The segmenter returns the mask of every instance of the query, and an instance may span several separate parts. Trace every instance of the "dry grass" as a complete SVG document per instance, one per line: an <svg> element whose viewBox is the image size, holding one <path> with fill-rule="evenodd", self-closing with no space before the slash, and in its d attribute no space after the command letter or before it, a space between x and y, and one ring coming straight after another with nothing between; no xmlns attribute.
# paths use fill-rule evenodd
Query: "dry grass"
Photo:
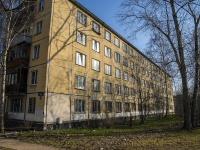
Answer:
<svg viewBox="0 0 200 150"><path fill-rule="evenodd" d="M24 132L19 138L20 140L37 143L54 146L56 147L70 149L95 149L93 150L100 149L114 149L118 150L131 149L187 149L200 149L200 128L195 129L191 132L180 130L180 119L176 117L172 117L165 119L161 120L153 119L148 120L144 125L134 125L132 128L127 125L119 125L114 127L110 129L98 128L100 129L73 129L57 131L41 132Z"/></svg>

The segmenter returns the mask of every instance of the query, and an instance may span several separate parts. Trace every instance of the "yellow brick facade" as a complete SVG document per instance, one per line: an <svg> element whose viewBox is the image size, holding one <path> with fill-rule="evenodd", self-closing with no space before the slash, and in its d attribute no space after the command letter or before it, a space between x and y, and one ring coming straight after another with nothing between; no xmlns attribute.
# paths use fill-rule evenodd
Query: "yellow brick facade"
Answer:
<svg viewBox="0 0 200 150"><path fill-rule="evenodd" d="M45 0L44 10L35 14L32 32L33 34L30 55L28 75L27 94L24 98L22 116L16 119L21 119L25 118L26 120L50 124L56 123L59 118L64 122L69 122L105 118L107 113L106 106L106 102L112 102L112 112L109 112L109 115L115 117L125 117L131 115L139 115L139 95L144 92L149 93L149 99L148 101L151 106L154 102L153 96L157 88L161 89L158 95L169 99L169 111L172 112L174 111L172 84L172 78L167 74L167 88L168 94L166 94L165 73L156 65L135 47L122 37L115 31L86 9L77 2L72 0L62 0L58 1L52 0ZM36 98L35 113L28 113L30 98ZM80 100L84 101L84 112L75 111L76 100ZM85 85L84 89L77 89L77 75L84 77L84 81ZM77 52L85 56L85 65L82 66L77 64ZM98 113L93 112L93 101L97 99L100 103L100 109ZM40 45L39 58L33 59L33 53L35 45ZM96 92L93 88L93 79L100 81L100 91ZM78 42L78 32L85 34L85 45ZM85 25L78 20L78 13L87 17L87 24ZM100 61L99 72L93 69L93 59ZM37 23L42 21L42 32L39 34L35 34ZM32 85L32 71L37 71L37 84ZM106 83L110 83L112 87L112 92L108 94L105 90ZM99 52L93 50L93 40L99 43ZM105 56L105 47L111 48L111 57ZM105 65L111 66L111 75L105 74ZM95 32L93 26L93 22L99 25L100 29L99 33ZM116 85L121 85L121 94L116 94ZM116 102L121 102L121 111L118 112L116 108ZM105 38L106 30L110 33L111 37L110 41ZM130 103L130 112L125 110L125 103ZM121 78L116 77L116 69L120 69ZM128 66L123 65L124 57L128 59ZM128 87L129 94L125 96L124 86ZM120 56L120 62L116 62L116 51ZM119 39L120 43L117 47L115 43L115 38ZM132 104L136 104L136 111L132 111ZM127 45L127 53L123 49L123 44ZM136 64L141 69L138 74L136 70ZM124 80L125 72L128 74L128 80ZM134 55L130 56L130 49L133 49ZM141 79L139 84L136 82L138 77ZM131 61L134 65L134 69L131 69ZM135 95L132 94L132 89L135 89ZM157 81L152 79L155 74ZM132 83L132 74L135 78ZM38 93L43 94L40 97ZM152 86L156 86L153 90Z"/></svg>

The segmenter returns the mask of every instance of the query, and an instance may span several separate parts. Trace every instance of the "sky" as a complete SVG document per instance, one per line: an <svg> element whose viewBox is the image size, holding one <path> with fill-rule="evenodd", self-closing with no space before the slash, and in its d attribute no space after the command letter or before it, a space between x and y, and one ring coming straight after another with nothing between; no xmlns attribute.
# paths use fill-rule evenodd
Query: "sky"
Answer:
<svg viewBox="0 0 200 150"><path fill-rule="evenodd" d="M116 17L115 16L117 13L119 9L119 7L122 1L125 1L123 0L77 0L77 1L94 14L104 22L114 29L117 32L125 38L136 47L141 51L144 52L144 50L148 41L148 35L144 34L145 33L138 34L134 40L127 37L131 34L124 30L126 28L125 26L121 26L119 22L118 24Z"/></svg>

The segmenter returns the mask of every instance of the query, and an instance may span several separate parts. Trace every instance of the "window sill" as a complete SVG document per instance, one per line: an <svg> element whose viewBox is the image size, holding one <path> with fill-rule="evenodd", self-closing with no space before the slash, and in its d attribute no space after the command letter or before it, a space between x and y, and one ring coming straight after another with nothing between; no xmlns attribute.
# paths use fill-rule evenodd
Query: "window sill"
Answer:
<svg viewBox="0 0 200 150"><path fill-rule="evenodd" d="M74 114L86 114L86 112L74 112Z"/></svg>

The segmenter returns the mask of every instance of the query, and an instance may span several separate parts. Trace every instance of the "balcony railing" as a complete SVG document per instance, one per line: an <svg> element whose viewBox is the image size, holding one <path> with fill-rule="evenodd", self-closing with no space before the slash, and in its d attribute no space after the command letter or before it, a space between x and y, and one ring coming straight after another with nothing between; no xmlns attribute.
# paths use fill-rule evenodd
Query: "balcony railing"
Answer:
<svg viewBox="0 0 200 150"><path fill-rule="evenodd" d="M13 40L11 44L11 46L14 46L15 45L23 42L30 43L32 42L32 37L28 35L20 35L16 36Z"/></svg>
<svg viewBox="0 0 200 150"><path fill-rule="evenodd" d="M27 93L27 84L14 84L10 85L6 85L6 95L11 95L22 94L22 95Z"/></svg>

